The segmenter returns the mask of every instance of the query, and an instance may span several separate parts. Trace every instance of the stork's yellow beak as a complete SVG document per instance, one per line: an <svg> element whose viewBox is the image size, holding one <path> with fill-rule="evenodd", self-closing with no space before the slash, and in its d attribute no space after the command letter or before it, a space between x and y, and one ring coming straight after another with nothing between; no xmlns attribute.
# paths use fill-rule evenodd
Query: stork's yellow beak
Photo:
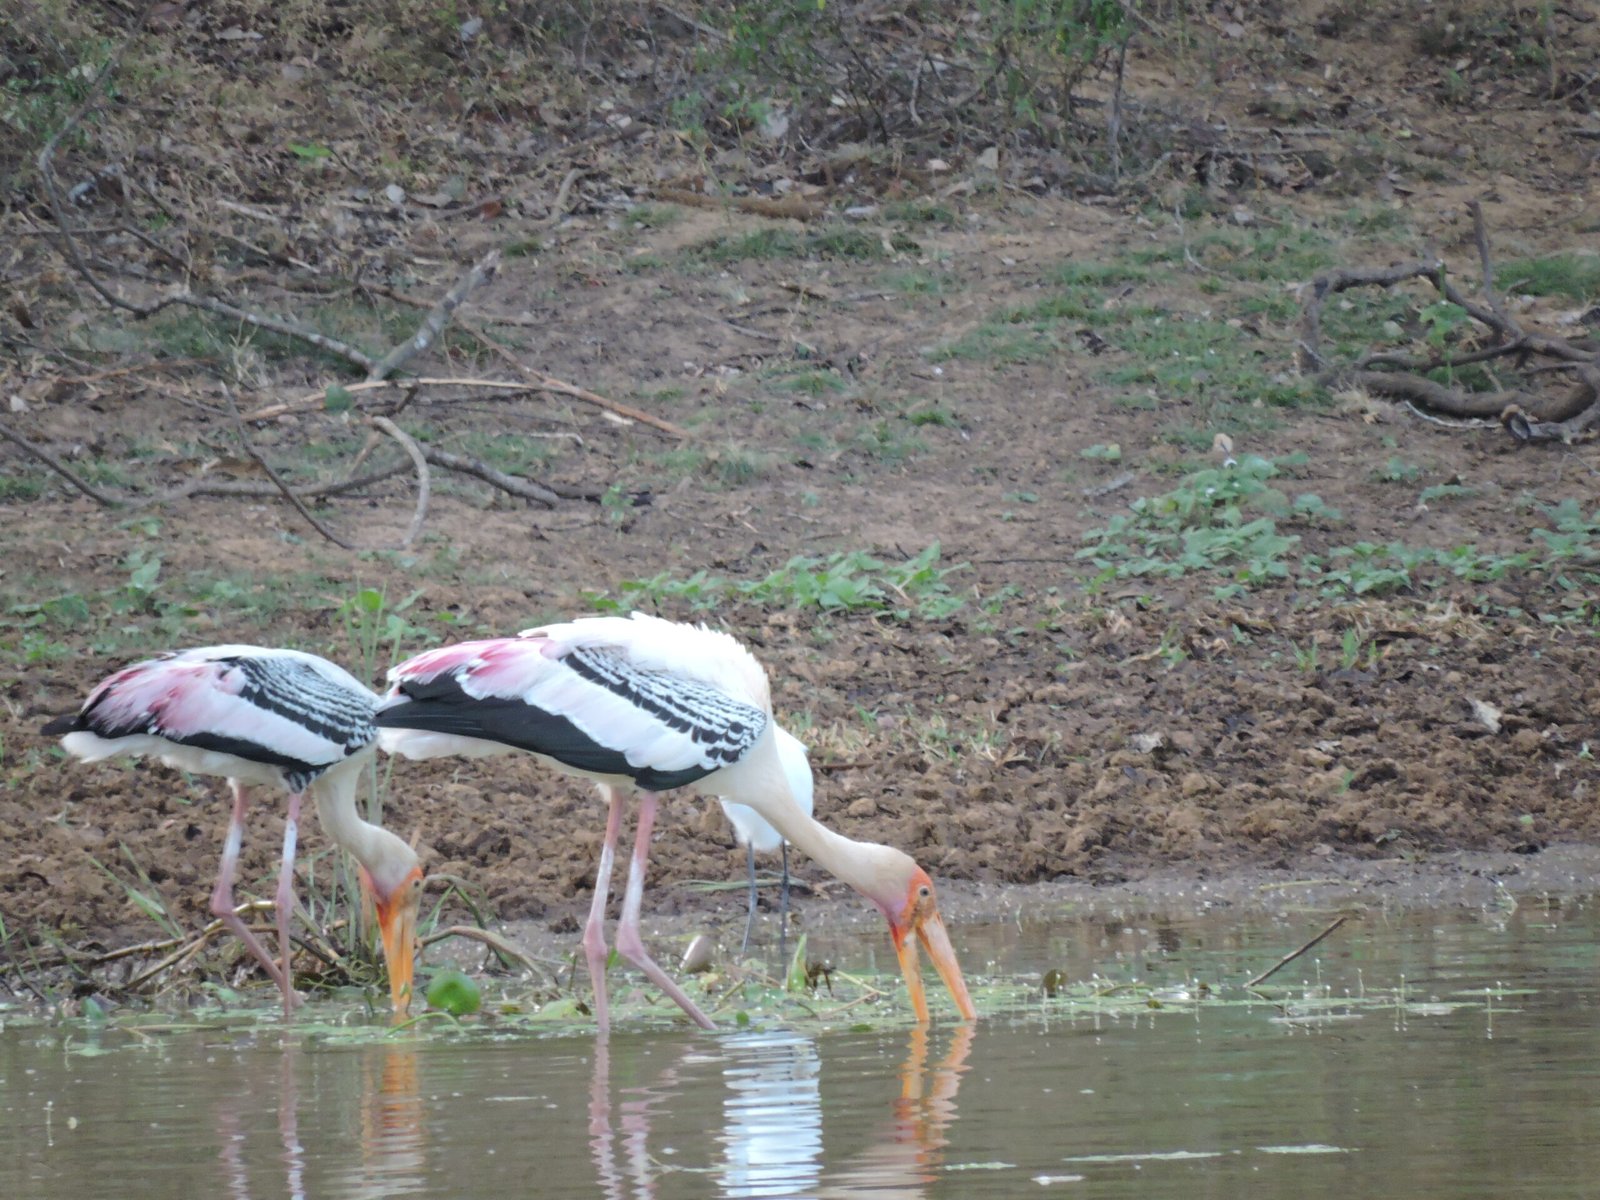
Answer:
<svg viewBox="0 0 1600 1200"><path fill-rule="evenodd" d="M952 946L942 920L930 904L921 907L914 913L910 928L894 931L897 954L913 1007L919 1024L928 1025L930 1018L921 972L919 944L926 949L964 1020L975 1020L977 1015Z"/></svg>
<svg viewBox="0 0 1600 1200"><path fill-rule="evenodd" d="M397 1021L407 1018L412 997L417 926L423 882L422 870L417 867L388 899L373 898L390 985L393 1013Z"/></svg>

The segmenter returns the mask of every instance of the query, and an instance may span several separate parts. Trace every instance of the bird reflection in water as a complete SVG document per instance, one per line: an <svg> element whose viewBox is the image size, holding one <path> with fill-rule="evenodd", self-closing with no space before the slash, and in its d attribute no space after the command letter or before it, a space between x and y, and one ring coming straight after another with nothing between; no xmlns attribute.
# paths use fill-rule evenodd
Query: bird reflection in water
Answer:
<svg viewBox="0 0 1600 1200"><path fill-rule="evenodd" d="M957 1114L956 1097L975 1033L972 1023L955 1026L947 1052L930 1066L930 1031L921 1025L910 1032L907 1056L900 1069L900 1087L889 1114L864 1149L834 1167L825 1164L820 1058L814 1039L788 1031L743 1034L722 1039L720 1046L729 1061L722 1074L729 1091L723 1102L722 1162L709 1170L725 1200L751 1200L762 1197L922 1197L939 1174L948 1131ZM601 1194L608 1200L655 1197L660 1174L680 1168L665 1167L649 1146L652 1116L680 1090L680 1069L687 1057L704 1055L704 1044L686 1050L684 1058L662 1071L653 1085L624 1088L620 1104L612 1105L609 1038L596 1040L590 1098L589 1129L591 1154Z"/></svg>
<svg viewBox="0 0 1600 1200"><path fill-rule="evenodd" d="M424 1109L418 1083L418 1060L415 1050L399 1046L375 1046L364 1049L361 1067L362 1092L360 1111L360 1164L342 1181L337 1193L352 1197L388 1197L419 1193L425 1189Z"/></svg>
<svg viewBox="0 0 1600 1200"><path fill-rule="evenodd" d="M610 1083L609 1034L601 1033L596 1039L590 1098L589 1127L591 1152L601 1190L606 1200L622 1200L626 1196L649 1197L656 1196L656 1174L661 1170L648 1149L653 1109L677 1091L680 1070L675 1063L662 1071L655 1087L638 1086L622 1089L623 1099L618 1106L621 1152L619 1156L611 1119L612 1108ZM625 1188L625 1183L632 1183L631 1191Z"/></svg>
<svg viewBox="0 0 1600 1200"><path fill-rule="evenodd" d="M395 1197L425 1191L424 1108L418 1085L418 1063L416 1051L398 1046L376 1046L361 1051L360 1098L354 1109L358 1124L359 1162L341 1164L326 1194L354 1198ZM301 1141L298 1118L301 1110L300 1081L308 1063L299 1044L286 1044L279 1055L277 1128L283 1184L267 1186L261 1194L302 1200L323 1190L308 1190L305 1148ZM259 1094L234 1092L217 1105L219 1156L225 1182L225 1194L235 1200L251 1200L252 1192L242 1113L260 1104Z"/></svg>
<svg viewBox="0 0 1600 1200"><path fill-rule="evenodd" d="M729 1090L723 1102L724 1132L717 1137L725 1146L721 1171L722 1195L731 1199L809 1195L814 1191L819 1174L822 1149L822 1116L819 1057L813 1039L790 1031L776 1030L730 1036L720 1042L732 1061L722 1072Z"/></svg>
<svg viewBox="0 0 1600 1200"><path fill-rule="evenodd" d="M878 1197L925 1197L927 1186L937 1178L948 1140L946 1132L957 1116L955 1100L975 1032L974 1024L964 1023L955 1027L950 1048L934 1067L928 1067L929 1035L926 1026L912 1028L908 1055L901 1071L901 1089L891 1118L870 1145L828 1173L816 1194L820 1198Z"/></svg>
<svg viewBox="0 0 1600 1200"><path fill-rule="evenodd" d="M298 1072L300 1068L299 1046L285 1045L279 1058L277 1126L284 1179L283 1194L291 1200L305 1200L305 1154L298 1131ZM244 1154L247 1136L242 1126L241 1111L245 1104L255 1100L255 1096L230 1092L217 1107L217 1127L220 1143L219 1158L226 1185L226 1194L236 1200L251 1200L250 1177Z"/></svg>

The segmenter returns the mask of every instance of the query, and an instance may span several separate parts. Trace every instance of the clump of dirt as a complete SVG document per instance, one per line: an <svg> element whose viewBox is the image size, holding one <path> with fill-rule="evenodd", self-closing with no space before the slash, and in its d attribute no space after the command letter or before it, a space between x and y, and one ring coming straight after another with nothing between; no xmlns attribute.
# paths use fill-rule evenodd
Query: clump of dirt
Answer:
<svg viewBox="0 0 1600 1200"><path fill-rule="evenodd" d="M1340 510L1340 523L1303 530L1306 551L1405 541L1509 555L1527 547L1524 497L1593 503L1594 449L1517 450L1498 427L1444 427L1381 405L1268 410L1240 396L1207 407L1105 383L1105 364L1147 367L1097 333L1093 313L1042 354L932 354L1043 295L1066 270L1191 233L1158 210L1005 185L945 188L899 250L887 230L860 254L737 255L704 248L806 226L752 213L689 208L630 219L603 197L605 179L634 180L641 164L615 144L596 154L565 218L437 213L406 226L407 253L468 262L490 244L539 243L469 299L474 322L513 333L540 371L628 401L691 431L686 441L563 394L488 399L468 387L420 394L406 416L420 438L467 454L520 453L520 469L580 497L544 509L459 477L436 486L420 543L396 552L413 515L406 476L326 504L321 517L364 549L337 551L277 499L194 496L145 511L98 507L9 445L0 541L7 608L0 917L9 936L91 949L153 934L127 885L147 888L184 923L201 922L226 818L218 781L186 780L156 765L87 767L63 762L33 731L119 663L157 645L244 641L297 645L382 671L395 645L515 630L612 600L724 625L751 643L771 673L778 717L809 743L818 776L817 816L846 836L896 844L958 886L1072 880L1112 886L1158 867L1209 874L1318 860L1391 860L1470 849L1533 855L1553 843L1600 841L1592 742L1600 700L1592 621L1562 619L1591 575L1458 580L1335 604L1295 579L1228 596L1216 571L1100 581L1078 555L1086 533L1222 456L1211 435L1229 433L1233 453L1296 461L1294 484ZM1327 143L1272 195L1219 179L1223 228L1271 209L1277 222L1334 223L1359 197L1444 243L1469 244L1463 199L1483 195L1493 226L1522 251L1563 250L1594 209L1592 143L1560 136L1593 115L1573 108L1577 76L1534 86L1505 57L1395 45L1351 6L1276 5L1272 16L1224 21L1205 97L1209 115L1244 129L1270 120ZM418 842L432 872L462 880L495 916L569 929L591 885L603 814L585 786L511 757L476 763L397 764L389 778L384 823ZM190 375L169 381L135 350L108 367L101 316L79 296L86 345L53 356L7 329L9 422L83 471L112 459L140 475L108 486L176 486L203 468L259 483L215 388ZM900 564L935 544L955 608L926 615L909 594L865 615L742 600L730 586L701 608L693 587L645 587L651 579L757 581L795 557L861 551ZM666 807L652 854L650 907L665 916L730 908L686 883L740 879L745 861L715 806L676 800ZM251 426L261 456L303 468L360 454L367 434L330 402ZM270 895L281 816L261 803L245 850L241 890ZM1205 276L1176 267L1132 298L1186 320L1209 302ZM1184 61L1142 42L1131 70L1146 94L1181 110ZM360 586L414 599L370 647L351 627L347 601ZM252 360L239 409L324 386ZM1262 379L1292 370L1292 323L1264 316ZM1390 461L1457 491L1430 506L1384 477ZM1257 63L1261 21L1292 31L1292 53ZM487 353L437 373L493 373ZM1460 104L1449 71L1489 102Z"/></svg>

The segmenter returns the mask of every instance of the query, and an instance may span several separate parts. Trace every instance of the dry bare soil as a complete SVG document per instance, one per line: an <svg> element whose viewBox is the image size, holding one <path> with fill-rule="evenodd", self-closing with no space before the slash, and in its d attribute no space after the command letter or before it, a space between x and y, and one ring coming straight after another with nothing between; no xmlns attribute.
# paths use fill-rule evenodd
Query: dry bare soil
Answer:
<svg viewBox="0 0 1600 1200"><path fill-rule="evenodd" d="M1286 168L1271 176L1196 153L1126 198L1052 185L1033 164L958 146L945 155L795 182L829 218L803 221L659 198L649 181L681 177L692 154L662 131L592 150L553 220L544 215L563 174L544 176L535 203L389 205L354 176L329 167L312 192L351 242L384 234L384 284L428 304L492 246L516 248L461 312L526 365L681 426L684 439L567 395L443 385L420 389L397 419L417 438L575 495L547 509L439 469L419 541L396 551L414 515L409 472L315 510L359 552L336 549L279 499L200 496L142 509L100 507L12 445L0 446L3 617L0 914L9 937L106 947L159 932L127 890L137 886L189 924L201 920L226 818L219 781L186 780L156 765L69 765L34 733L115 665L159 647L238 641L301 646L379 674L393 653L614 604L718 624L750 642L770 670L779 717L811 745L820 818L845 834L905 847L940 880L995 884L1132 879L1358 859L1395 863L1460 850L1538 853L1554 843L1600 843L1595 581L1600 459L1593 445L1518 447L1495 422L1446 426L1371 397L1321 394L1296 377L1297 287L1326 266L1394 262L1433 247L1469 277L1478 269L1466 203L1481 198L1497 254L1512 260L1593 249L1600 218L1594 90L1553 100L1550 77L1476 45L1432 55L1395 33L1397 12L1336 20L1309 3L1265 21L1207 21L1205 50L1135 44L1129 92ZM7 272L61 328L3 317L5 422L111 490L152 491L207 477L261 482L238 443L218 379L244 412L310 395L314 402L250 427L255 449L300 482L345 476L368 433L322 391L351 370L267 345L238 324L139 323L108 313L36 236L48 213L21 205ZM396 765L384 818L496 914L571 929L592 878L602 814L587 788L511 759L461 765ZM740 878L744 860L714 805L673 802L656 835L649 904L658 912L737 911L736 897L686 885ZM333 145L343 161L379 135L403 159L397 128L328 130L306 104L284 109L285 130L203 146L251 182L238 228L265 245L289 219L261 172L305 173L284 142ZM462 331L411 367L434 377L517 379L507 363ZM261 804L246 848L244 890L269 896L282 810ZM1417 288L1361 301L1420 341L1432 297ZM1500 276L1524 320L1555 329L1582 301L1528 296ZM1563 18L1570 63L1600 62L1594 22ZM379 347L414 325L423 310L391 303ZM384 593L383 612L352 618L362 588ZM1143 524L1098 537L1144 498ZM1215 547L1256 519L1242 553ZM1245 482L1237 518L1214 497ZM396 619L369 655L361 629ZM368 465L405 461L382 439Z"/></svg>

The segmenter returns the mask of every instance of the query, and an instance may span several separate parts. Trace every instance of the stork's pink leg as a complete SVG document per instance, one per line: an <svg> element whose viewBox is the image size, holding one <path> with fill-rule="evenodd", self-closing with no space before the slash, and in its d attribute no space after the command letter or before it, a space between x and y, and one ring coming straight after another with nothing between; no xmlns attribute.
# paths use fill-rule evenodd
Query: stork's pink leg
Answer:
<svg viewBox="0 0 1600 1200"><path fill-rule="evenodd" d="M657 794L641 790L638 823L622 912L616 936L618 952L638 968L703 1028L714 1030L716 1026L649 955L644 945L639 927L647 854L658 803Z"/></svg>
<svg viewBox="0 0 1600 1200"><path fill-rule="evenodd" d="M211 900L211 910L235 936L240 939L286 996L293 994L284 974L234 910L233 883L242 843L243 828L248 801L244 788L237 780L230 779L229 784L233 797L232 814L224 845L220 871Z"/></svg>
<svg viewBox="0 0 1600 1200"><path fill-rule="evenodd" d="M275 906L278 942L284 980L288 983L283 992L285 1017L291 1016L297 999L292 986L292 951L290 932L294 902L293 877L300 807L303 793L290 793L284 834L282 859L275 897Z"/></svg>
<svg viewBox="0 0 1600 1200"><path fill-rule="evenodd" d="M623 807L623 796L607 783L598 785L609 806L607 822L590 913L581 939L595 995L595 1014L599 1031L603 1034L609 1030L609 1013L605 974L606 961L608 956L604 933L604 921Z"/></svg>

